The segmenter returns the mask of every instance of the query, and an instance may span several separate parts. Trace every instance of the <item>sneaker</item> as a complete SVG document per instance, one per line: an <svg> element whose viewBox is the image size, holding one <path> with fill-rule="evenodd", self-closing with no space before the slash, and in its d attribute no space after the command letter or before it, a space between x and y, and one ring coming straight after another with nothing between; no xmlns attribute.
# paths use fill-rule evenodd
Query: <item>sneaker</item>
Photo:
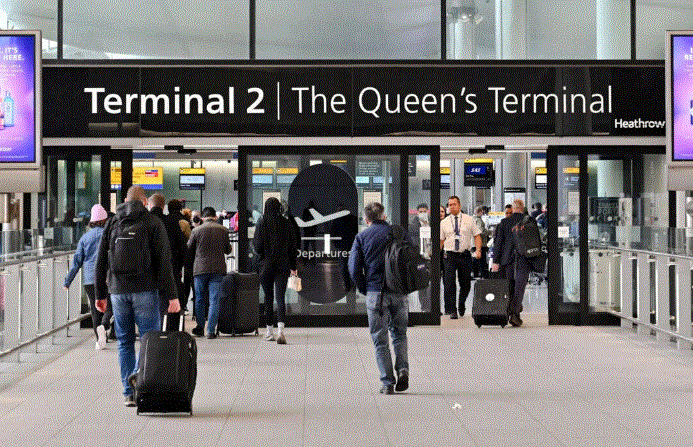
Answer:
<svg viewBox="0 0 693 447"><path fill-rule="evenodd" d="M458 318L457 312L453 312L455 313L451 313L449 316L451 320L455 319L459 319Z"/></svg>
<svg viewBox="0 0 693 447"><path fill-rule="evenodd" d="M95 348L94 346L95 351L97 351L101 349L98 342L99 341L95 342Z"/></svg>
<svg viewBox="0 0 693 447"><path fill-rule="evenodd" d="M383 385L379 391L382 394L394 394L394 386L390 385Z"/></svg>
<svg viewBox="0 0 693 447"><path fill-rule="evenodd" d="M273 333L268 331L268 332L265 333L264 338L265 341L274 341L275 339Z"/></svg>
<svg viewBox="0 0 693 447"><path fill-rule="evenodd" d="M276 340L277 342L277 344L282 344L282 345L286 344L286 339L283 333L279 333Z"/></svg>
<svg viewBox="0 0 693 447"><path fill-rule="evenodd" d="M191 331L192 334L197 337L203 337L204 335L204 328L198 326L194 328Z"/></svg>
<svg viewBox="0 0 693 447"><path fill-rule="evenodd" d="M133 395L125 395L124 404L127 407L136 407L137 405Z"/></svg>
<svg viewBox="0 0 693 447"><path fill-rule="evenodd" d="M105 348L106 346L106 331L104 326L103 325L99 325L96 329L97 335L97 349L101 350Z"/></svg>
<svg viewBox="0 0 693 447"><path fill-rule="evenodd" d="M110 339L110 341L116 341L117 339L116 337L114 325L111 325L111 326L107 332L107 343Z"/></svg>
<svg viewBox="0 0 693 447"><path fill-rule="evenodd" d="M398 371L398 375L397 382L395 388L396 392L401 392L407 390L408 388L408 372L406 369L402 369Z"/></svg>
<svg viewBox="0 0 693 447"><path fill-rule="evenodd" d="M217 337L217 335L213 333L209 333L211 334L208 334L206 338L209 339L216 339Z"/></svg>

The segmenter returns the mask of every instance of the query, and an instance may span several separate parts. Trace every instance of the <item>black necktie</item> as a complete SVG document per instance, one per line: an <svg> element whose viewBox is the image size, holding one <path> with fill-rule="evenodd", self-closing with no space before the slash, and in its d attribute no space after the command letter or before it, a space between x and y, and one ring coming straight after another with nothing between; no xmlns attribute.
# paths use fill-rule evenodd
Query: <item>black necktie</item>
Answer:
<svg viewBox="0 0 693 447"><path fill-rule="evenodd" d="M459 237L458 239L459 233L458 220L458 216L455 216L455 224L454 228L455 234L455 251L458 252L460 248L459 243L460 245Z"/></svg>

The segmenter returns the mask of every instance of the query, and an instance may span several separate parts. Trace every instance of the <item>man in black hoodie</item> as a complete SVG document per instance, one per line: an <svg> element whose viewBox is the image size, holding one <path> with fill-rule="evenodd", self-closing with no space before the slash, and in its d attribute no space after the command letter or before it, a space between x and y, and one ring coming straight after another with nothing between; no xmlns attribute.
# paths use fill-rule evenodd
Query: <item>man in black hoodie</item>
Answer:
<svg viewBox="0 0 693 447"><path fill-rule="evenodd" d="M134 345L136 336L135 325L139 328L140 337L161 327L158 289L169 299L168 313L178 313L180 309L171 263L171 253L164 223L146 210L147 197L142 186L133 186L128 190L126 201L117 208L116 215L107 222L99 247L96 267L95 288L97 310L105 311L109 292L114 315L121 376L126 406L136 406L128 379L137 369Z"/></svg>
<svg viewBox="0 0 693 447"><path fill-rule="evenodd" d="M171 252L171 261L174 278L178 290L178 294L181 307L184 308L186 304L182 296L183 294L182 271L187 249L187 241L176 218L170 214L166 215L162 212L166 202L164 196L160 193L154 193L148 198L149 209L151 213L159 218L164 225L167 234ZM165 299L162 299L161 306L162 317L166 310L167 304ZM177 319L172 319L170 323L175 326L170 327L177 327L178 323Z"/></svg>

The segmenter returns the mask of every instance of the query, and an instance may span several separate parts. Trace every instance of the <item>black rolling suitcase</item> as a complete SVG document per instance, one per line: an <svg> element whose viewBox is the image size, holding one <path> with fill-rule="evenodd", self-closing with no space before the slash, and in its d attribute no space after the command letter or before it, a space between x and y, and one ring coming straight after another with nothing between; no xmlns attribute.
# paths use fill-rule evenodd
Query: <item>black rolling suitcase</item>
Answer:
<svg viewBox="0 0 693 447"><path fill-rule="evenodd" d="M197 348L195 339L188 333L183 331L183 318L180 318L180 331L151 331L144 335L141 341L139 365L136 375L131 376L130 381L135 391L135 398L137 405L137 414L144 413L192 413L192 400L196 382L197 368ZM166 317L164 317L163 328L166 328Z"/></svg>
<svg viewBox="0 0 693 447"><path fill-rule="evenodd" d="M493 279L480 279L475 282L474 287L474 294L472 312L472 316L476 325L480 327L483 325L499 325L504 328L508 323L509 287L509 281L506 279L495 278Z"/></svg>
<svg viewBox="0 0 693 447"><path fill-rule="evenodd" d="M233 272L226 275L222 281L221 290L219 317L217 327L217 332L235 335L250 333L258 334L259 320L259 276L255 273L243 273Z"/></svg>

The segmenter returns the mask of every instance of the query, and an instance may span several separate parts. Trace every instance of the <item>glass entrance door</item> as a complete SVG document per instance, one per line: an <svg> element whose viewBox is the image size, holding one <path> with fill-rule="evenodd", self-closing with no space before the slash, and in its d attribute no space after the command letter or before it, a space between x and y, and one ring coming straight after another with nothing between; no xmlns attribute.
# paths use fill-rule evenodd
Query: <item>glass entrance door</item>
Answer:
<svg viewBox="0 0 693 447"><path fill-rule="evenodd" d="M652 246L650 239L658 237L665 245L667 240L666 226L668 219L668 194L666 187L664 147L550 147L548 160L549 250L549 324L618 324L618 318L608 312L621 312L621 261L617 247L639 248Z"/></svg>
<svg viewBox="0 0 693 447"><path fill-rule="evenodd" d="M438 250L431 249L437 233L437 213L418 213L419 205L437 206L438 199L431 194L439 189L430 185L432 164L437 165L437 149L423 148L408 149L376 148L301 147L249 148L240 147L239 152L239 203L246 203L245 210L240 205L239 234L240 258L239 267L246 271L258 270L258 256L254 249L255 228L262 217L265 201L274 196L281 202L284 214L292 223L297 242L298 272L304 288L299 292L289 289L285 295L287 323L297 325L360 325L366 323L365 297L356 290L349 277L347 266L350 250L356 235L367 228L363 215L363 207L370 202L383 203L387 221L410 229L410 234L416 228L415 242L431 262L434 277L438 278ZM437 324L440 315L432 310L438 308L439 287L437 283L410 295L410 322ZM264 295L261 289L261 300L264 304Z"/></svg>

